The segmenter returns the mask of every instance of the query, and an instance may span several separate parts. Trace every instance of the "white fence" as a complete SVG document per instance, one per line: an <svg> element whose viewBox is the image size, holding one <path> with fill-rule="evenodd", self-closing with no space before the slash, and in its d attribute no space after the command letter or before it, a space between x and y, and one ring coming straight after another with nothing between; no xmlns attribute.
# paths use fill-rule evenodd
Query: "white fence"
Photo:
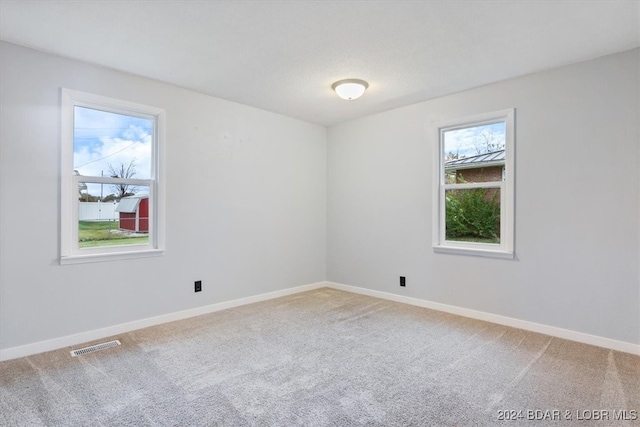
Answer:
<svg viewBox="0 0 640 427"><path fill-rule="evenodd" d="M79 202L79 220L84 221L99 221L118 220L118 214L115 210L118 204L113 202Z"/></svg>

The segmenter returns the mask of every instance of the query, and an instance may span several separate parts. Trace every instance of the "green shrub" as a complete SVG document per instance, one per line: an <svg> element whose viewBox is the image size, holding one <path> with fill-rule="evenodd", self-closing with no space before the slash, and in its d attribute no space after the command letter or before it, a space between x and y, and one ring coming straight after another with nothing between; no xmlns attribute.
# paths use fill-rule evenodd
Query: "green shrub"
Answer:
<svg viewBox="0 0 640 427"><path fill-rule="evenodd" d="M498 243L500 232L500 208L499 191L492 189L480 188L476 189L454 190L446 192L446 239L453 240L475 241L489 243Z"/></svg>

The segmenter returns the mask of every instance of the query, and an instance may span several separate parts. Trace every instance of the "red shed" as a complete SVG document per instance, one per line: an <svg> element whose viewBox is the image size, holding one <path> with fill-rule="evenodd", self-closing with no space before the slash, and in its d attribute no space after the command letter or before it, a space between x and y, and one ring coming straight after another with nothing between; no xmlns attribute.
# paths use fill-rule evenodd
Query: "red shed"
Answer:
<svg viewBox="0 0 640 427"><path fill-rule="evenodd" d="M148 204L149 200L148 196L129 196L121 199L116 209L119 214L120 229L128 230L138 232L149 232L149 208Z"/></svg>

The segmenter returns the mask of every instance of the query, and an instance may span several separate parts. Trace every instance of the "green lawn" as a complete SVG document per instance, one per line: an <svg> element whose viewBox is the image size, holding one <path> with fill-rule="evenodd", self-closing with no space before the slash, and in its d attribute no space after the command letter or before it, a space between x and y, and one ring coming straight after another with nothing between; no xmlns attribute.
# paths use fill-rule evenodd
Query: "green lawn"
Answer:
<svg viewBox="0 0 640 427"><path fill-rule="evenodd" d="M79 226L78 235L80 248L107 246L138 244L144 244L148 243L149 239L147 235L141 236L139 234L131 236L119 230L119 221L79 221Z"/></svg>

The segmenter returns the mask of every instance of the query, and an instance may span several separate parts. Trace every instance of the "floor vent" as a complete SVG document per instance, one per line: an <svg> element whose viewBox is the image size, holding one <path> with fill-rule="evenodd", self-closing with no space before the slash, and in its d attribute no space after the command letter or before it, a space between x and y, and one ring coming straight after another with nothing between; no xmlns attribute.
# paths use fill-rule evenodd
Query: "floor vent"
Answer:
<svg viewBox="0 0 640 427"><path fill-rule="evenodd" d="M71 351L70 353L74 357L110 348L115 347L121 345L120 340L115 340L107 342L101 343L87 347Z"/></svg>

